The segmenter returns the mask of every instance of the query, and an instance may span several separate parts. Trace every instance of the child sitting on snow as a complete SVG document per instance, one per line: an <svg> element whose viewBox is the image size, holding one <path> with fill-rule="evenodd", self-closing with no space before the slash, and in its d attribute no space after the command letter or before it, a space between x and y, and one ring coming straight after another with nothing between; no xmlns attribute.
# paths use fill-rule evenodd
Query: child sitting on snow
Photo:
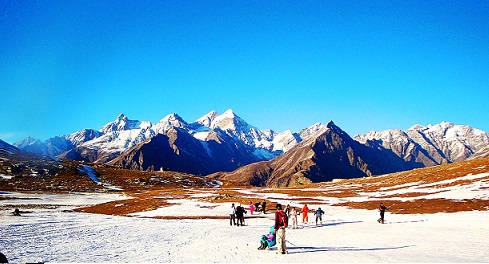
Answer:
<svg viewBox="0 0 489 264"><path fill-rule="evenodd" d="M269 233L265 235L265 234L261 236L261 240L260 242L261 244L259 248L257 249L262 250L269 248L268 249L276 244L276 237L274 233L274 226L272 226L270 227L270 231Z"/></svg>

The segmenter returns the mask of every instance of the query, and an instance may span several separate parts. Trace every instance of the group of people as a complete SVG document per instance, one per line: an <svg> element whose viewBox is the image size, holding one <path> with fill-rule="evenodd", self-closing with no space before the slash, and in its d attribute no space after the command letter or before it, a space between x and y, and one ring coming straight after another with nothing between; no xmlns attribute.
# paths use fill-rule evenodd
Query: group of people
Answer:
<svg viewBox="0 0 489 264"><path fill-rule="evenodd" d="M233 225L239 226L239 225L243 226L245 222L244 218L244 214L247 214L247 212L243 206L241 204L235 207L235 203L232 203L229 213L230 223L231 227ZM264 214L266 214L266 201L264 201L260 204L259 202L257 203L250 202L249 209L251 216L255 211L257 212L261 211Z"/></svg>
<svg viewBox="0 0 489 264"><path fill-rule="evenodd" d="M276 207L277 210L275 214L274 221L274 225L270 227L270 232L261 236L261 238L259 250L263 250L271 247L277 244L278 249L277 254L288 254L286 247L285 231L288 226L289 218L291 218L292 222L292 229L298 228L298 216L302 211L302 223L306 225L309 221L308 218L308 214L310 210L306 203L303 208L299 211L294 207L287 205L284 211L281 204L277 204ZM318 225L318 220L322 225L322 216L324 212L320 207L315 211L316 219L316 225Z"/></svg>
<svg viewBox="0 0 489 264"><path fill-rule="evenodd" d="M267 235L262 235L261 238L259 250L263 250L271 247L277 244L278 248L277 254L286 254L288 253L286 249L285 230L288 226L288 215L284 211L281 204L276 205L277 212L276 210L274 221L274 225L270 227L270 231Z"/></svg>
<svg viewBox="0 0 489 264"><path fill-rule="evenodd" d="M308 214L310 210L306 203L299 212L295 207L291 207L290 205L287 205L284 211L284 212L292 221L292 229L297 229L298 227L298 214L299 216L302 212L302 223L305 224L309 223ZM316 225L322 225L322 215L324 215L324 211L323 211L320 206L314 213L316 217Z"/></svg>
<svg viewBox="0 0 489 264"><path fill-rule="evenodd" d="M292 227L293 229L297 228L297 215L300 214L296 208L289 205L287 205L284 211L281 204L277 204L276 206L277 212L276 210L274 221L274 225L270 227L270 231L267 235L262 235L261 238L259 250L263 250L271 247L277 244L278 249L276 254L288 254L286 247L285 231L288 226L288 219L291 218L292 220ZM385 211L390 209L381 202L379 206L380 217L377 222L384 224ZM308 214L310 210L306 203L301 210L302 214L302 223L307 225L308 221ZM319 208L315 210L314 214L316 217L316 225L322 225L322 216L324 213L320 206Z"/></svg>
<svg viewBox="0 0 489 264"><path fill-rule="evenodd" d="M242 226L245 224L244 215L248 212L240 205L239 205L235 207L235 205L233 202L229 212L230 216L230 225Z"/></svg>

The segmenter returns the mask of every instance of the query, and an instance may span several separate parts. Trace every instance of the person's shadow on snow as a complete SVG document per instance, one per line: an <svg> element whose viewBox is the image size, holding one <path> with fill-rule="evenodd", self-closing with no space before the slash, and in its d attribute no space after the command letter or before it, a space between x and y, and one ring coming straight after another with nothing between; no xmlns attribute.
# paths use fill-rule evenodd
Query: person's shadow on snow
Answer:
<svg viewBox="0 0 489 264"><path fill-rule="evenodd" d="M317 252L344 251L367 251L388 250L392 250L405 248L413 246L414 245L405 245L407 246L389 247L380 247L368 248L346 247L306 247L308 246L302 247L298 246L288 247L287 248L289 251L288 255L289 254L295 254L306 253Z"/></svg>
<svg viewBox="0 0 489 264"><path fill-rule="evenodd" d="M325 223L318 225L313 224L309 225L306 225L299 228L318 228L332 226L336 226L346 224L351 224L365 222L363 221L344 221L340 222L337 222Z"/></svg>

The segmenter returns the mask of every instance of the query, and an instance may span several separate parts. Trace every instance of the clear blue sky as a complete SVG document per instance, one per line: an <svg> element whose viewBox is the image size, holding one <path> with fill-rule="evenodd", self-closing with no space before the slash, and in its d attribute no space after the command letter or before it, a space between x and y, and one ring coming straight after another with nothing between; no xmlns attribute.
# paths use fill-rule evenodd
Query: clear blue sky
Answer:
<svg viewBox="0 0 489 264"><path fill-rule="evenodd" d="M469 125L489 133L489 1L205 1L40 0L34 1L0 0L0 139L12 143L29 136L45 140L52 136L72 133L85 128L99 129L122 113L133 119L156 122L171 113L177 113L190 123L213 109L221 113L229 109L259 129L272 129L280 133L290 128L294 133L317 122L326 123L331 119L350 135L395 128L406 129L415 124L428 125L444 121Z"/></svg>

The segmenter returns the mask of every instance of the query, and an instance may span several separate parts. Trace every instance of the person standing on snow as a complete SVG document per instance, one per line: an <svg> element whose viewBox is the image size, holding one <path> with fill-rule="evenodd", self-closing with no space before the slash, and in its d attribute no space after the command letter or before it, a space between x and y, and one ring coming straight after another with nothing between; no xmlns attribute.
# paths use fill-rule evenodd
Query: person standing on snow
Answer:
<svg viewBox="0 0 489 264"><path fill-rule="evenodd" d="M236 208L236 213L235 211L236 216L237 226L241 225L242 227L244 224L244 214L246 214L247 213L245 209L240 205L239 204Z"/></svg>
<svg viewBox="0 0 489 264"><path fill-rule="evenodd" d="M318 225L318 221L319 219L321 226L322 224L322 216L324 213L324 212L320 207L315 211L316 219L316 226Z"/></svg>
<svg viewBox="0 0 489 264"><path fill-rule="evenodd" d="M379 209L380 214L380 218L378 220L379 223L384 224L384 219L385 211L391 208L387 208L382 202L380 202Z"/></svg>
<svg viewBox="0 0 489 264"><path fill-rule="evenodd" d="M285 208L284 212L289 220L290 217L291 215L291 208L289 203Z"/></svg>
<svg viewBox="0 0 489 264"><path fill-rule="evenodd" d="M302 217L302 222L303 224L307 224L308 222L308 217L309 207L308 209L307 205L306 203L302 209L303 216Z"/></svg>
<svg viewBox="0 0 489 264"><path fill-rule="evenodd" d="M288 253L286 249L285 229L288 225L288 220L287 216L283 210L282 209L282 205L277 203L276 207L277 211L275 214L275 218L274 231L276 235L277 244L278 248L277 254L286 254Z"/></svg>
<svg viewBox="0 0 489 264"><path fill-rule="evenodd" d="M284 211L287 216L290 217L291 211L291 209L290 204L288 204L285 209Z"/></svg>
<svg viewBox="0 0 489 264"><path fill-rule="evenodd" d="M297 217L298 213L296 209L294 208L296 207L292 207L291 212L292 225L292 229L297 229L298 227L298 219Z"/></svg>
<svg viewBox="0 0 489 264"><path fill-rule="evenodd" d="M260 202L258 202L254 204L254 208L258 213L260 210Z"/></svg>
<svg viewBox="0 0 489 264"><path fill-rule="evenodd" d="M234 203L233 202L229 212L230 218L230 225L232 226L233 224L236 225L235 217L236 211Z"/></svg>
<svg viewBox="0 0 489 264"><path fill-rule="evenodd" d="M254 209L254 205L252 201L251 200L249 207L250 213L252 216Z"/></svg>

